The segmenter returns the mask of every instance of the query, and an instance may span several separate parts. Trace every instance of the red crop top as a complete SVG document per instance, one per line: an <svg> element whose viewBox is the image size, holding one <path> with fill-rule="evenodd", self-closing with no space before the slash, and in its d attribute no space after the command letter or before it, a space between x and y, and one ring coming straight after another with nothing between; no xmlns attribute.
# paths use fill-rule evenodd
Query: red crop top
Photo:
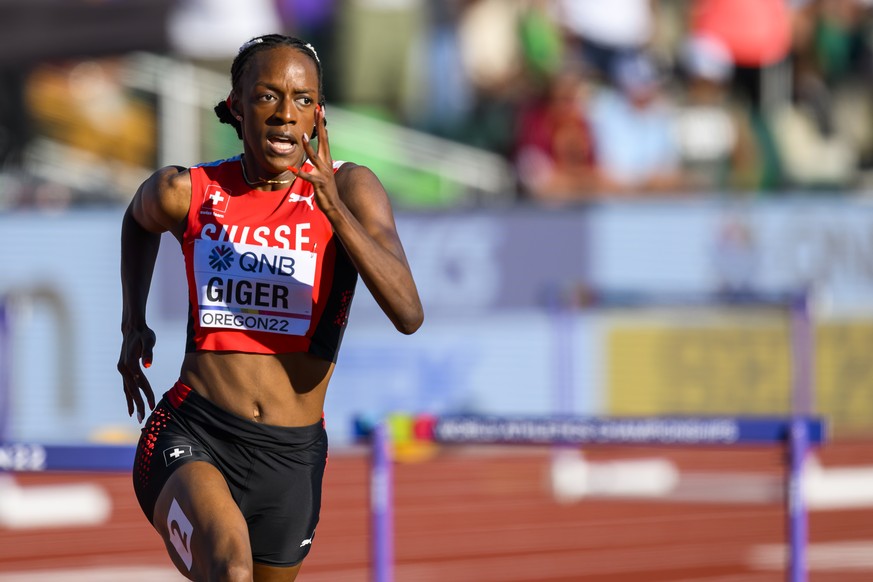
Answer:
<svg viewBox="0 0 873 582"><path fill-rule="evenodd" d="M357 279L357 272L325 216L316 205L312 183L297 178L287 190L259 191L247 185L241 173L241 160L239 156L229 159L191 167L192 198L182 245L189 290L189 318L187 351L199 350L268 353L306 352L335 362L345 328ZM307 161L300 171L309 172L313 167ZM334 161L334 172L344 163Z"/></svg>

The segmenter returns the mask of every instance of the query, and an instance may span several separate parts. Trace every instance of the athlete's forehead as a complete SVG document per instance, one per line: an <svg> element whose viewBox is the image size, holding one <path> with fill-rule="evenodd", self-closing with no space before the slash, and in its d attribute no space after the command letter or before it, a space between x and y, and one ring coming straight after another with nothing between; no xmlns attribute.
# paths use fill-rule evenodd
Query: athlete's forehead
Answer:
<svg viewBox="0 0 873 582"><path fill-rule="evenodd" d="M311 57L304 52L294 47L281 46L261 51L253 55L249 64L241 79L243 85L250 87L261 85L274 88L281 87L289 87L297 91L305 90L317 93L319 82L317 68Z"/></svg>

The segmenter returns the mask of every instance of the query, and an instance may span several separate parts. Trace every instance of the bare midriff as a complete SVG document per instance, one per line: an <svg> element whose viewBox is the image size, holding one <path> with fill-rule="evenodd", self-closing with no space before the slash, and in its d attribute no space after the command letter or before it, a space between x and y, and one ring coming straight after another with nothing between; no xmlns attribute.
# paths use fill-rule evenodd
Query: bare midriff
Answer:
<svg viewBox="0 0 873 582"><path fill-rule="evenodd" d="M222 409L247 419L275 426L305 426L321 421L327 386L334 369L334 364L306 353L262 354L200 351L186 354L179 380Z"/></svg>

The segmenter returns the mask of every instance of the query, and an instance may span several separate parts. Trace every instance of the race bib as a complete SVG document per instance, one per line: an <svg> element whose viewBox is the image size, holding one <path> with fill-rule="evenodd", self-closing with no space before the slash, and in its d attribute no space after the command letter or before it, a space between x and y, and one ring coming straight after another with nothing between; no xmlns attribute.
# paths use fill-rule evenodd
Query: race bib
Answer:
<svg viewBox="0 0 873 582"><path fill-rule="evenodd" d="M309 328L312 310L312 291L314 283L316 260L316 253L197 238L194 243L193 267L199 305L199 323L201 327L247 330L292 335L304 335Z"/></svg>

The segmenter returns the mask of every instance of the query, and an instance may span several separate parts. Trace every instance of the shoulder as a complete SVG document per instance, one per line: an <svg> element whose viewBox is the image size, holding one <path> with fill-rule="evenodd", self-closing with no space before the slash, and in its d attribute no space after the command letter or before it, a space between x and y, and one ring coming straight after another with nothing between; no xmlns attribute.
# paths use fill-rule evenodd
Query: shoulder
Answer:
<svg viewBox="0 0 873 582"><path fill-rule="evenodd" d="M180 166L167 166L157 170L149 178L155 188L175 190L188 188L190 191L191 183L191 170Z"/></svg>
<svg viewBox="0 0 873 582"><path fill-rule="evenodd" d="M149 178L150 188L154 201L164 206L174 206L184 202L186 208L190 201L192 187L191 170L178 166L168 166L158 170Z"/></svg>
<svg viewBox="0 0 873 582"><path fill-rule="evenodd" d="M338 192L341 199L355 217L367 227L377 225L381 228L387 228L394 223L393 210L389 196L377 175L369 167L349 162L345 162L336 172L336 180Z"/></svg>
<svg viewBox="0 0 873 582"><path fill-rule="evenodd" d="M136 217L144 227L150 230L170 230L186 219L189 208L192 188L190 171L186 168L179 166L167 166L156 171L144 182L137 194Z"/></svg>
<svg viewBox="0 0 873 582"><path fill-rule="evenodd" d="M237 155L232 157L208 162L202 162L195 165L190 168L190 172L203 173L209 175L220 175L229 172L238 172L240 165L241 155Z"/></svg>
<svg viewBox="0 0 873 582"><path fill-rule="evenodd" d="M335 161L334 166L336 180L341 196L346 192L353 192L358 189L369 187L376 185L381 188L381 183L376 175L369 167L346 161L341 162Z"/></svg>

